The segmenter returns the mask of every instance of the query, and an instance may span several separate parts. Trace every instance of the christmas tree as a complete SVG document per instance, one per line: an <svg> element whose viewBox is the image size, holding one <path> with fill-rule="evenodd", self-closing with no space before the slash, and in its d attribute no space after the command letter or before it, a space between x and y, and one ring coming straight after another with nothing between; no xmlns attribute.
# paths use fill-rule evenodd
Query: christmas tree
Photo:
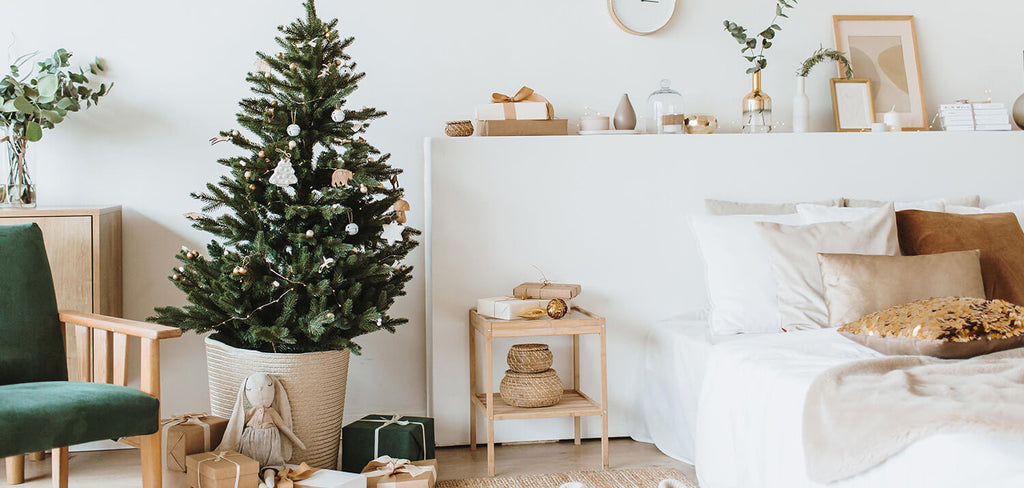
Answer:
<svg viewBox="0 0 1024 488"><path fill-rule="evenodd" d="M351 339L381 329L393 331L408 320L389 316L388 311L411 278L411 268L400 263L416 245L417 230L403 226L408 205L398 181L401 170L388 166L389 154L382 154L362 137L370 122L387 114L374 108L346 109L346 101L363 77L344 50L355 40L338 36L336 19L326 23L317 16L314 0L305 0L306 15L287 26L278 26L281 52L271 55L257 52L256 70L246 77L255 96L241 100L237 121L244 130L223 131L210 142L231 142L243 154L218 160L230 173L192 196L204 203L202 211L185 213L194 227L215 236L207 246L208 256L184 247L176 256L182 264L171 272L172 283L187 294L188 306L157 308L152 321L201 333L215 330L214 338L235 347L271 352L302 352L359 348Z"/></svg>

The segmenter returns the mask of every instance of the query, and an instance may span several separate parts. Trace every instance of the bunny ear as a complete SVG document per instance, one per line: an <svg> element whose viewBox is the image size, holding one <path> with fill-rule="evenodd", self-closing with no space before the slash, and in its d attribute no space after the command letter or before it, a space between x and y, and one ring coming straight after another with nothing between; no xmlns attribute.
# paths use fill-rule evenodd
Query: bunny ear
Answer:
<svg viewBox="0 0 1024 488"><path fill-rule="evenodd" d="M281 417L288 429L294 431L290 404L287 393L282 384L276 376L270 375L275 387L275 397L273 407ZM285 460L289 460L292 456L292 443L287 439L282 436L282 455Z"/></svg>
<svg viewBox="0 0 1024 488"><path fill-rule="evenodd" d="M223 437L222 441L216 450L232 450L237 451L240 443L241 434L244 427L245 419L244 403L245 401L245 390L248 379L248 377L241 382L238 393L237 399Z"/></svg>

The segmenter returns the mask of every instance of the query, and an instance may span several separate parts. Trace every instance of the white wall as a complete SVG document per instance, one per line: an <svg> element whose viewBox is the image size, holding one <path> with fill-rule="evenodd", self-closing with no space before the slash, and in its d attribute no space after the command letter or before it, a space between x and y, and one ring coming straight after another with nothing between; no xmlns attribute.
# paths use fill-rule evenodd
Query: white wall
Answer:
<svg viewBox="0 0 1024 488"><path fill-rule="evenodd" d="M210 147L206 141L219 130L233 127L237 101L248 93L243 80L257 49L273 50L274 27L300 14L299 0L138 1L0 0L0 32L14 34L12 53L68 47L84 62L98 54L106 58L117 87L99 108L75 116L29 150L43 204L124 204L125 310L129 318L143 319L158 305L182 303L182 296L164 279L181 244L199 247L208 239L188 226L180 214L199 208L187 195L220 175L215 159L231 152L230 146ZM526 83L551 99L560 116L576 116L584 105L610 112L625 91L639 107L664 76L686 95L690 111L716 113L728 130L739 120L739 101L750 88L735 42L720 28L723 18L760 26L768 21L774 5L770 0L682 0L672 25L652 37L633 37L614 27L601 0L521 0L517 2L392 0L321 0L322 15L341 17L343 33L358 38L351 51L368 75L352 103L378 106L391 114L372 128L369 137L375 145L394 154L392 161L407 170L403 181L413 207L409 224L423 226L422 137L441 134L443 121L471 117L473 103L486 101L492 91L510 92ZM1024 16L1024 3L1017 0L979 0L968 5L948 0L869 0L846 2L803 2L792 14L770 55L764 89L775 98L776 118L788 120L795 65L820 44L832 45L831 15L837 13L916 14L928 107L960 97L980 98L988 88L996 100L1010 102L1024 89L1018 23ZM363 339L366 353L351 366L348 416L374 411L421 412L425 410L423 253L419 250L410 260L421 272L395 310L413 321L393 338L382 332ZM165 346L164 406L169 412L206 409L204 357L200 338L190 335ZM824 67L811 78L812 127L827 131L832 125L826 84L832 71Z"/></svg>

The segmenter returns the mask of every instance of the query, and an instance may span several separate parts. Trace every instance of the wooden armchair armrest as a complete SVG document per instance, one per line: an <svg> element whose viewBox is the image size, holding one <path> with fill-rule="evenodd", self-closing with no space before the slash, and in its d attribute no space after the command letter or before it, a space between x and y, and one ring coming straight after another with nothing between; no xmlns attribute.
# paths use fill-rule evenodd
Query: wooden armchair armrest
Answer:
<svg viewBox="0 0 1024 488"><path fill-rule="evenodd" d="M100 315L73 311L61 311L59 315L61 323L79 325L93 329L97 329L124 334L130 336L156 340L179 337L183 334L179 328Z"/></svg>

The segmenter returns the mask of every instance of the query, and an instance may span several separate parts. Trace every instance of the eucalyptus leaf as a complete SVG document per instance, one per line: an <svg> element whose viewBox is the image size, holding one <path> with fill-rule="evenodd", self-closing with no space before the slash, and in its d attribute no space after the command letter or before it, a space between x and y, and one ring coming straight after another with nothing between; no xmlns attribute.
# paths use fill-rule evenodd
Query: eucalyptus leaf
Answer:
<svg viewBox="0 0 1024 488"><path fill-rule="evenodd" d="M21 112L25 114L32 115L36 113L36 108L25 96L21 96L13 100L13 104L16 109Z"/></svg>
<svg viewBox="0 0 1024 488"><path fill-rule="evenodd" d="M56 93L58 88L58 78L54 75L47 75L40 78L37 85L40 97L52 98Z"/></svg>
<svg viewBox="0 0 1024 488"><path fill-rule="evenodd" d="M48 110L39 110L42 117L53 124L57 124L63 121L63 117L56 112Z"/></svg>
<svg viewBox="0 0 1024 488"><path fill-rule="evenodd" d="M27 140L31 142L35 142L39 141L42 137L42 128L37 121L29 121L26 125L26 129L25 136Z"/></svg>
<svg viewBox="0 0 1024 488"><path fill-rule="evenodd" d="M63 110L67 109L73 105L73 101L69 98L66 97L61 99L56 103L56 108Z"/></svg>

